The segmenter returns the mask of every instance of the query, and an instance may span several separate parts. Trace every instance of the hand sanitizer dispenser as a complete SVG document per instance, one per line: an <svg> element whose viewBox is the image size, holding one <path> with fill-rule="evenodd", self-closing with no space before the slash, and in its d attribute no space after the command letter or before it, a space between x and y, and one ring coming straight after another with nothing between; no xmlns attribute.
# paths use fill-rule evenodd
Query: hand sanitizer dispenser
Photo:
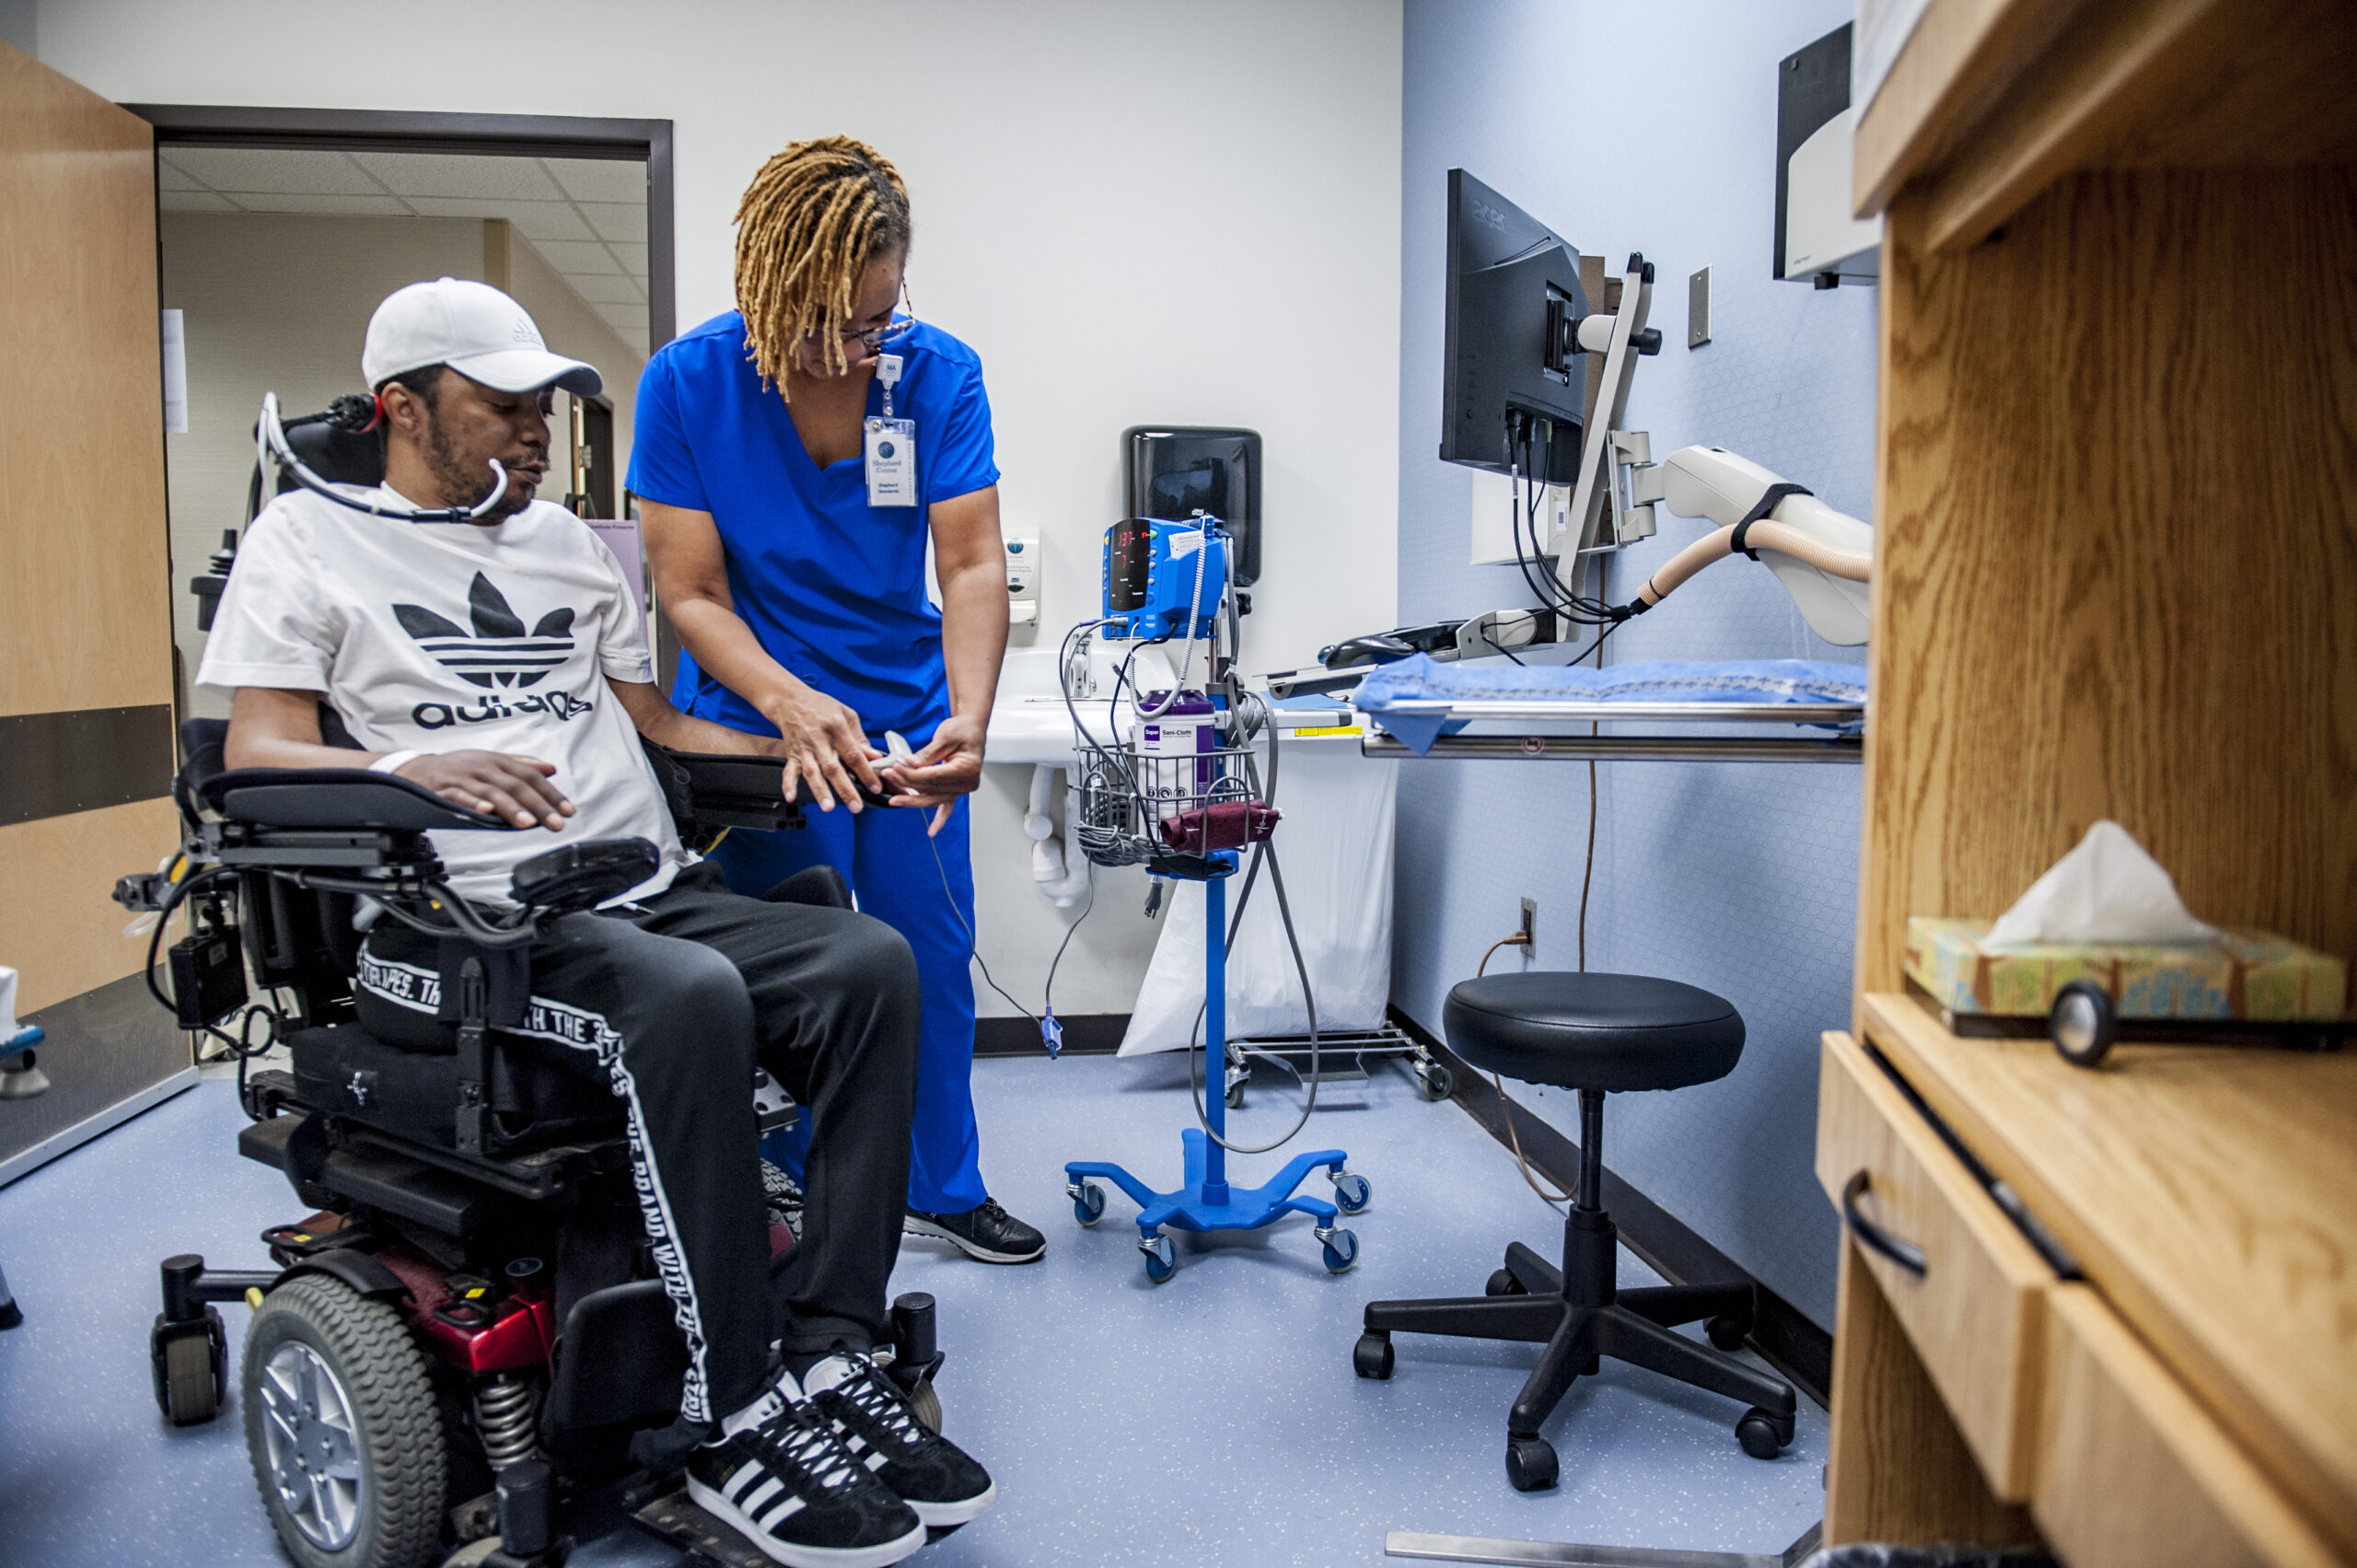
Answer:
<svg viewBox="0 0 2357 1568"><path fill-rule="evenodd" d="M1004 536L1011 624L1037 624L1039 620L1039 540L1036 531L1027 532L1007 532Z"/></svg>

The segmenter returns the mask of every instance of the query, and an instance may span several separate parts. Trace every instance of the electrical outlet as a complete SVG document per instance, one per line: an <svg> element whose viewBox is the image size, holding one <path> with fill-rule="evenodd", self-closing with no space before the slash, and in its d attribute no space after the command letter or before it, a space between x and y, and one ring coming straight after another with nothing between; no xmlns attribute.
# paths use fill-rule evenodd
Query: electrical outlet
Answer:
<svg viewBox="0 0 2357 1568"><path fill-rule="evenodd" d="M1520 948L1526 957L1535 957L1535 931L1536 900L1524 896L1520 900L1521 919L1519 928L1525 937Z"/></svg>

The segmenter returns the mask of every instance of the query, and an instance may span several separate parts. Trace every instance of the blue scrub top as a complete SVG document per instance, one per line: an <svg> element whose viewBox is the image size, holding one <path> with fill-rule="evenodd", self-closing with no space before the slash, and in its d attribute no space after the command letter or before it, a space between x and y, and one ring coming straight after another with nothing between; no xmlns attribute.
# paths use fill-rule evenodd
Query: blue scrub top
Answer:
<svg viewBox="0 0 2357 1568"><path fill-rule="evenodd" d="M870 507L862 457L819 468L805 447L776 387L764 388L750 357L742 316L733 310L672 340L651 357L639 385L628 487L640 497L714 516L726 551L727 579L737 610L772 656L797 678L854 708L870 735L899 729L916 743L949 712L938 611L926 595L928 506L996 483L992 423L978 355L965 343L920 322L887 346L904 360L892 412L916 423L918 506ZM681 651L672 701L685 712L749 733L775 734L774 726ZM881 383L870 382L865 413L883 413Z"/></svg>

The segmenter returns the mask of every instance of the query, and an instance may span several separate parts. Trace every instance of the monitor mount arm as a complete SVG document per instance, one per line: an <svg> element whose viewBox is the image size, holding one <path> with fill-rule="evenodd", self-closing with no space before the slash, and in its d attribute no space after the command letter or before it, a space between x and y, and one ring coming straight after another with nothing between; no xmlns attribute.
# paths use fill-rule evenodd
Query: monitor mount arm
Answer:
<svg viewBox="0 0 2357 1568"><path fill-rule="evenodd" d="M1636 357L1658 352L1660 334L1646 326L1655 267L1633 252L1622 278L1621 308L1565 320L1551 349L1603 353L1606 362L1595 415L1585 435L1581 467L1565 526L1548 541L1564 587L1576 593L1584 557L1653 535L1655 502L1680 517L1704 517L1720 525L1655 571L1634 599L1612 609L1615 621L1643 613L1702 568L1727 555L1742 552L1770 566L1816 633L1839 646L1866 642L1874 530L1758 464L1718 447L1687 447L1655 463L1647 432L1622 429ZM1610 537L1605 537L1604 502L1608 488L1615 497Z"/></svg>

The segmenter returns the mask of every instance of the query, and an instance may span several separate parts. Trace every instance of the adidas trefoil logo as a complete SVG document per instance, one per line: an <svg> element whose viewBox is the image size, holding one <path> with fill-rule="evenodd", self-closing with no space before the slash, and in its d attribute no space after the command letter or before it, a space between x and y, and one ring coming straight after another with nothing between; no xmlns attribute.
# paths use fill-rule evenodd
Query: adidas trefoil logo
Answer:
<svg viewBox="0 0 2357 1568"><path fill-rule="evenodd" d="M544 616L528 631L500 591L479 571L473 577L468 598L474 634L434 611L414 604L394 604L391 609L400 623L436 662L476 687L531 688L569 659L575 643L571 633L575 613L572 608L558 608Z"/></svg>

